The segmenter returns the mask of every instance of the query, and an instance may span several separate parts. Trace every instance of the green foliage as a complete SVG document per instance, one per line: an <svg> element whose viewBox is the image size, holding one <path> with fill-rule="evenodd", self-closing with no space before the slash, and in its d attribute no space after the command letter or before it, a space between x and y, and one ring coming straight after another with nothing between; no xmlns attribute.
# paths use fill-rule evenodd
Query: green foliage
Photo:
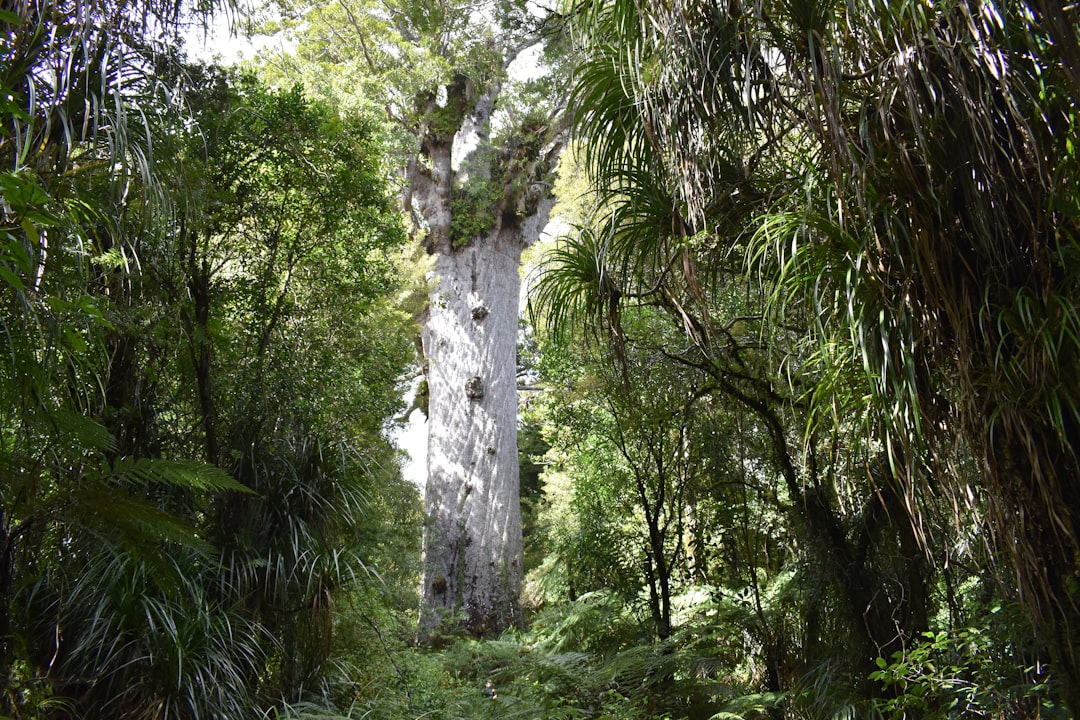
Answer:
<svg viewBox="0 0 1080 720"><path fill-rule="evenodd" d="M463 182L456 183L451 200L451 234L455 247L465 247L476 238L487 233L496 225L502 191L498 178L485 177L481 179L467 179Z"/></svg>
<svg viewBox="0 0 1080 720"><path fill-rule="evenodd" d="M409 318L389 305L396 286L391 255L404 238L382 166L376 128L367 115L342 116L307 98L299 88L272 92L246 77L209 96L210 104L200 110L210 127L204 138L195 138L188 164L204 167L205 193L216 199L195 220L185 250L194 261L182 266L187 286L204 288L183 311L194 339L188 358L204 422L195 438L205 455L226 465L237 481L256 493L214 504L206 522L221 553L220 593L246 617L274 636L259 691L297 701L319 686L333 649L333 598L375 577L373 563L381 532L368 519L376 495L395 475L378 467L395 461L382 434L384 421L402 409L396 382L411 355Z"/></svg>
<svg viewBox="0 0 1080 720"><path fill-rule="evenodd" d="M437 651L409 647L407 636L384 632L394 623L377 623L384 630L335 706L295 705L281 709L281 717L373 718L430 717L443 719L505 717L553 720L676 719L708 720L718 712L742 712L744 717L758 717L757 710L774 705L776 694L752 692L753 680L735 673L728 674L717 661L710 626L715 607L706 595L684 605L689 610L686 627L667 644L642 643L641 623L632 608L614 596L598 593L543 610L526 633L490 641L456 640ZM493 699L484 688L489 680L496 691Z"/></svg>
<svg viewBox="0 0 1080 720"><path fill-rule="evenodd" d="M454 248L464 247L476 238L484 235L500 225L503 219L499 215L510 211L523 215L530 214L529 203L535 203L538 198L530 196L525 183L529 181L525 166L536 162L544 145L550 141L550 119L545 116L544 104L534 106L501 132L496 133L491 145L474 150L467 158L460 173L455 178L451 198L451 236Z"/></svg>
<svg viewBox="0 0 1080 720"><path fill-rule="evenodd" d="M297 54L261 71L283 88L156 54L135 11L93 2L84 17L50 2L0 11L0 344L0 713L17 717L254 717L634 719L1063 716L1075 704L1076 516L1066 482L1077 468L1076 155L1077 36L1069 12L1043 2L910 4L778 2L648 6L623 0L587 3L568 16L581 55L571 87L589 193L570 182L576 229L549 254L532 306L542 337L530 379L548 386L526 425L532 622L527 631L485 643L449 638L440 652L412 648L421 517L419 493L401 478L383 431L401 407L397 381L412 358L413 307L399 307L398 246L405 240L387 168L418 149L403 131L451 136L476 98L502 81L502 41L540 26L524 2L490 4L492 22L475 32L475 4L421 2L280 4L279 26L301 38ZM451 239L459 247L535 201L526 172L553 135L546 109L564 88L548 77L517 84L488 127L500 149L476 151L451 189ZM145 3L144 23L172 32L176 3ZM1024 587L996 582L997 563L1013 561ZM1028 600L1039 630L1033 637L1017 598Z"/></svg>
<svg viewBox="0 0 1080 720"><path fill-rule="evenodd" d="M904 718L915 714L928 718L1018 716L1066 717L1067 713L1055 707L1049 698L1048 669L1038 665L1026 668L1013 666L1014 659L1001 656L999 641L984 628L960 628L952 631L925 632L909 650L895 652L890 660L877 658L878 670L871 674L871 679L880 682L887 696L878 705L885 717Z"/></svg>
<svg viewBox="0 0 1080 720"><path fill-rule="evenodd" d="M399 595L412 577L404 559L417 540L387 536L376 509L400 519L417 498L399 486L393 452L382 435L385 423L401 407L396 381L412 356L410 316L394 308L395 256L404 236L383 163L379 123L363 113L339 114L293 90L273 93L248 78L180 64L174 54L154 55L141 21L171 33L169 8L148 4L128 12L100 2L68 18L71 7L48 4L0 14L3 104L0 234L0 320L7 359L0 368L0 712L20 717L72 714L107 717L253 717L282 694L295 698L320 686L333 644L332 602L382 575Z"/></svg>
<svg viewBox="0 0 1080 720"><path fill-rule="evenodd" d="M693 11L614 0L585 4L574 19L580 57L573 83L575 131L592 178L592 211L553 252L536 288L534 321L562 345L593 341L622 384L613 415L627 418L628 436L647 434L655 421L639 397L668 397L650 381L680 366L701 370L709 451L691 453L693 508L709 515L710 551L699 556L716 586L749 588L751 598L765 598L791 572L787 614L762 609L752 614L771 693L787 688L782 711L798 714L869 712L880 695L903 702L898 689L867 682L874 656L913 647L925 631L968 624L955 584L986 579L1008 557L1039 627L1032 658L1050 654L1054 699L1076 705L1075 596L1075 570L1077 528L1060 479L1075 473L1074 399L1072 329L1072 271L1063 262L1075 237L1073 148L1060 146L1076 115L1059 102L1078 88L1064 58L1078 58L1077 27L1044 3L948 3L928 9L906 5L811 3L695 5ZM553 419L581 449L609 430L571 419L591 403L566 392ZM564 473L587 467L618 488L630 478L617 461L574 458ZM987 641L988 647L1028 646L1029 627L1017 616ZM765 520L758 535L751 522L709 507L712 499ZM588 510L610 525L630 514L595 502ZM644 305L679 335L641 325ZM617 383L592 382L602 398ZM719 490L727 483L740 483L746 492ZM957 528L979 527L978 540Z"/></svg>
<svg viewBox="0 0 1080 720"><path fill-rule="evenodd" d="M235 717L250 716L256 701L252 680L261 671L267 642L266 629L241 618L214 599L200 567L207 559L171 547L167 575L161 568L133 557L122 547L102 547L91 537L75 537L71 542L82 563L61 568L47 568L29 598L29 607L41 615L28 617L34 631L54 635L56 628L36 624L51 616L62 630L63 646L50 648L49 637L29 637L39 653L52 650L51 685L57 696L68 696L75 707L90 707L102 714L121 716L148 707L160 707L161 717L200 717L223 711ZM107 693L94 693L87 689L97 684L107 688Z"/></svg>
<svg viewBox="0 0 1080 720"><path fill-rule="evenodd" d="M269 20L253 17L247 22L254 31L269 34L282 31L298 40L297 53L263 50L259 71L271 85L289 86L300 76L315 96L350 107L375 102L387 112L398 135L400 151L407 155L416 151L407 137L415 123L424 121L437 133L454 132L460 125L463 108L447 104L430 106L438 87L451 85L458 78L466 80L481 93L493 80L494 69L500 66L492 31L477 24L470 27L470 3L393 2L389 4L364 1L318 5L292 2L277 2L274 8L265 8L270 16L281 10L284 18Z"/></svg>

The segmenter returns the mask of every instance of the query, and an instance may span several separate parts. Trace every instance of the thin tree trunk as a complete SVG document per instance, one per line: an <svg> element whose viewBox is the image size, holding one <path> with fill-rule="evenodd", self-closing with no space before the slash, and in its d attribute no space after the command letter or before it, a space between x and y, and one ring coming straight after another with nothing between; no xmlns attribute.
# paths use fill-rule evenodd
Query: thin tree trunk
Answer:
<svg viewBox="0 0 1080 720"><path fill-rule="evenodd" d="M6 712L11 709L8 690L10 682L11 670L14 660L13 646L14 642L11 619L12 607L12 596L14 539L9 531L9 519L6 512L0 509L0 688L5 692L0 692L0 709Z"/></svg>
<svg viewBox="0 0 1080 720"><path fill-rule="evenodd" d="M219 446L216 431L217 420L211 381L212 359L212 347L209 330L211 296L210 292L211 272L205 259L199 259L199 235L182 222L180 234L181 249L184 254L184 268L191 305L189 312L185 316L185 326L191 358L195 371L202 425L204 433L203 446L205 461L215 466L218 462Z"/></svg>

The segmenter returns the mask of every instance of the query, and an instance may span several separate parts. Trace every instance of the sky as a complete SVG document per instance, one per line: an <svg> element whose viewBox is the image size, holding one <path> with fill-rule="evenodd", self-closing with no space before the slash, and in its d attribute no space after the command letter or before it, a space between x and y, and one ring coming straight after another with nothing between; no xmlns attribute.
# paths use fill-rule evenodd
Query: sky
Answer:
<svg viewBox="0 0 1080 720"><path fill-rule="evenodd" d="M241 36L234 36L229 29L229 20L227 14L218 12L212 19L210 27L205 31L200 27L191 27L184 35L186 47L190 56L196 59L207 61L216 60L222 64L230 65L242 60L252 59L258 50L281 40L270 37L248 38Z"/></svg>

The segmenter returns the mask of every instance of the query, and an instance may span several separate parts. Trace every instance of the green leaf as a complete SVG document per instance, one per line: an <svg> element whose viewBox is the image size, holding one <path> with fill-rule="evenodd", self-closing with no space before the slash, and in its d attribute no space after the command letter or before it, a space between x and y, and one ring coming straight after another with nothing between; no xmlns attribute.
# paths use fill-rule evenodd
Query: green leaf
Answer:
<svg viewBox="0 0 1080 720"><path fill-rule="evenodd" d="M26 217L21 220L20 225L31 245L38 245L40 241L40 234L37 227Z"/></svg>
<svg viewBox="0 0 1080 720"><path fill-rule="evenodd" d="M94 451L106 451L115 447L115 437L101 424L83 414L71 410L59 409L50 414L50 420L56 429L66 435L72 436L78 444L87 450Z"/></svg>
<svg viewBox="0 0 1080 720"><path fill-rule="evenodd" d="M72 494L73 504L68 508L67 515L78 520L81 525L111 538L110 542L118 543L125 552L137 554L146 562L154 562L161 549L160 543L169 542L189 548L205 556L212 556L213 545L198 537L196 530L191 524L164 510L145 498L114 488L106 487L98 483L87 483L76 488Z"/></svg>
<svg viewBox="0 0 1080 720"><path fill-rule="evenodd" d="M229 491L250 494L256 494L253 490L238 482L223 469L197 461L180 461L125 457L114 461L112 472L115 479L138 485L146 485L158 483L202 491L221 492Z"/></svg>
<svg viewBox="0 0 1080 720"><path fill-rule="evenodd" d="M2 280L8 285L18 291L21 292L25 291L25 287L21 278L10 270L6 265L0 263L0 280Z"/></svg>
<svg viewBox="0 0 1080 720"><path fill-rule="evenodd" d="M8 171L0 173L0 188L3 192L4 198L16 215L23 215L33 208L44 208L50 201L50 197L40 186L36 178L28 171L15 172Z"/></svg>

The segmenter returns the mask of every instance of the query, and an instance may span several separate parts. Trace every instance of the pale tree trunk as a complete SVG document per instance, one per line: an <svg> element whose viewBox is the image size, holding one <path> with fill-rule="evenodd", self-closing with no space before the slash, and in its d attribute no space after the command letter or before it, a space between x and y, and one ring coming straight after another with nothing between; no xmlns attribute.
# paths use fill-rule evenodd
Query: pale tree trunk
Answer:
<svg viewBox="0 0 1080 720"><path fill-rule="evenodd" d="M435 257L435 275L423 336L428 388L428 473L425 495L426 515L419 638L427 642L439 631L466 631L477 636L493 636L521 622L520 593L523 571L517 440L516 352L520 285L518 270L522 250L539 235L552 205L548 187L537 180L551 170L559 149L550 145L543 157L519 158L498 168L503 190L491 201L489 231L472 238L451 237L451 197L454 181L487 182L492 168L459 156L489 157L486 125L499 90L497 85L477 97L465 81L447 87L447 107L470 105L461 115L456 138L446 132L422 136L420 156L410 165L408 209L423 220L426 247Z"/></svg>
<svg viewBox="0 0 1080 720"><path fill-rule="evenodd" d="M437 285L432 297L424 335L424 349L428 367L429 409L428 470L427 485L422 630L429 632L445 618L477 635L493 634L520 622L519 596L522 577L522 543L518 480L516 378L516 345L519 285L518 266L523 245L519 233L511 228L480 239L462 249L436 256Z"/></svg>

